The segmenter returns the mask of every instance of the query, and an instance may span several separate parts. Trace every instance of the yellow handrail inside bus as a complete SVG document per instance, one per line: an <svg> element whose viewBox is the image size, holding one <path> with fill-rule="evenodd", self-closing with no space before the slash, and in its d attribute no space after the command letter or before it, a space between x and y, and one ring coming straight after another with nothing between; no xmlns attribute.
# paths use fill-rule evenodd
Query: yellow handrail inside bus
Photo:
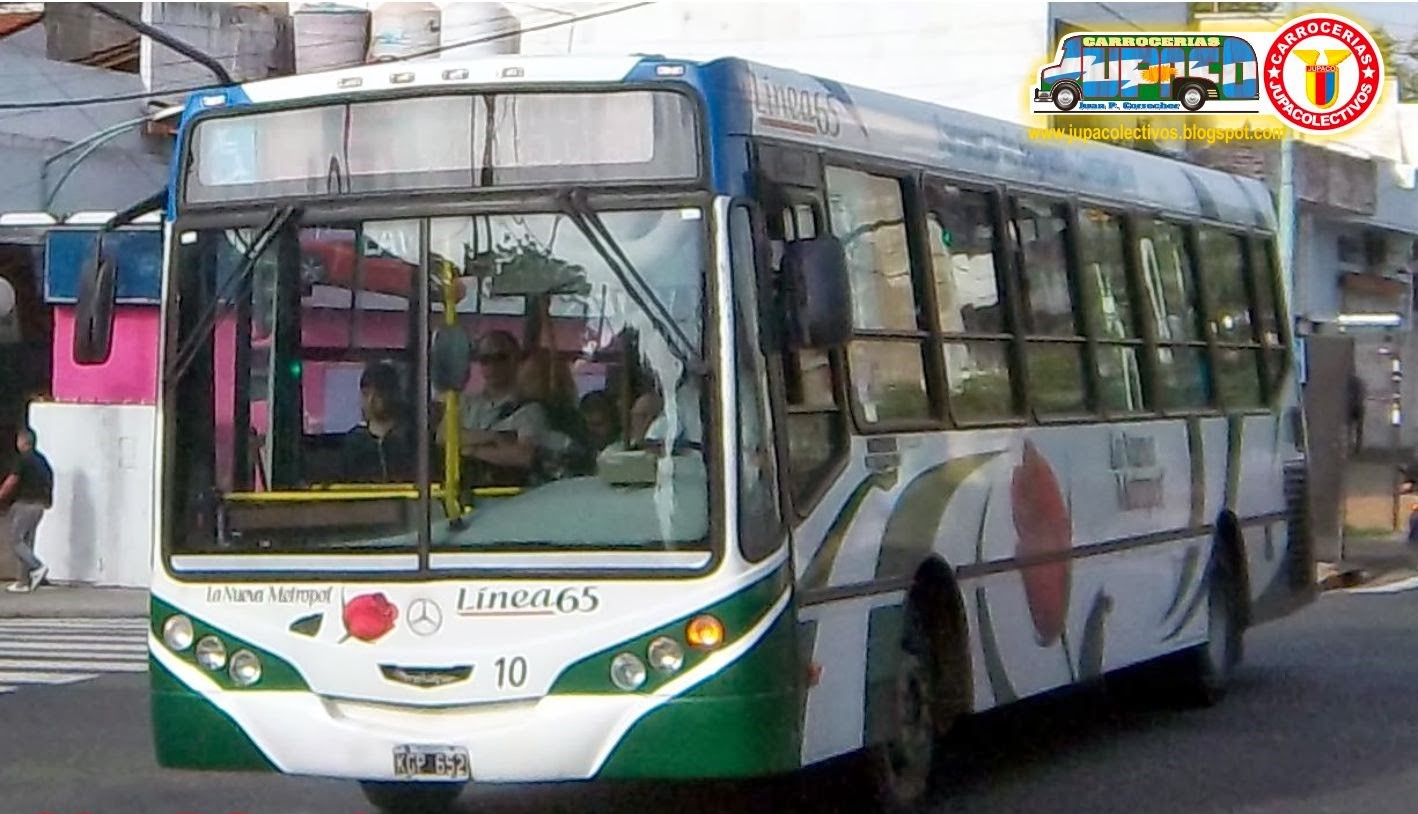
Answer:
<svg viewBox="0 0 1418 814"><path fill-rule="evenodd" d="M461 478L460 393L451 390L442 394L444 405L443 426L444 434L444 483L452 486L443 492L444 509L447 517L458 518L463 516L461 501ZM444 326L457 329L457 301L455 293L453 264L445 260L441 264Z"/></svg>
<svg viewBox="0 0 1418 814"><path fill-rule="evenodd" d="M412 484L381 484L372 486L361 484L331 484L300 491L232 492L222 495L225 500L236 502L330 502L387 499L418 499L419 493ZM479 497L509 497L521 494L522 487L479 487L471 491ZM431 488L431 497L447 501L448 493L442 486L435 486ZM463 514L455 496L452 505L460 508L459 517Z"/></svg>

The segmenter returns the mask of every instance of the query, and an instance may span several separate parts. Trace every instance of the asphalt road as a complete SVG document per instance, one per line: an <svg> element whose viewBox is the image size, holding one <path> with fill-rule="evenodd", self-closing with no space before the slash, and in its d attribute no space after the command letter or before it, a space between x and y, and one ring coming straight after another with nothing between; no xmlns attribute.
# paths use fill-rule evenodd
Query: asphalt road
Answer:
<svg viewBox="0 0 1418 814"><path fill-rule="evenodd" d="M1381 594L1330 594L1298 615L1253 631L1247 638L1247 661L1230 696L1220 706L1194 711L1167 704L1147 676L1127 676L1102 687L1056 695L972 720L955 736L948 780L929 812L1139 814L1226 812L1410 814L1418 797L1418 585L1412 590ZM151 756L145 674L119 672L72 684L23 686L0 696L0 812L16 814L374 814L353 783L260 775L190 773L159 769ZM852 766L839 763L781 783L665 787L657 784L494 788L466 793L462 809L470 814L698 812L862 812L865 807L845 783Z"/></svg>

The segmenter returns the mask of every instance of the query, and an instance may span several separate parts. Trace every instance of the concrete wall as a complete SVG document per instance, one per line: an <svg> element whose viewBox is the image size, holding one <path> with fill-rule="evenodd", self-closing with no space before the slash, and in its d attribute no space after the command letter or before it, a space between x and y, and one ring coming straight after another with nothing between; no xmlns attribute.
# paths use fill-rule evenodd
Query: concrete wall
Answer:
<svg viewBox="0 0 1418 814"><path fill-rule="evenodd" d="M39 403L30 407L30 420L38 435L38 448L49 458L55 473L54 506L37 529L37 555L50 566L51 580L82 582L106 586L141 587L148 584L153 533L153 491L155 410L152 406Z"/></svg>

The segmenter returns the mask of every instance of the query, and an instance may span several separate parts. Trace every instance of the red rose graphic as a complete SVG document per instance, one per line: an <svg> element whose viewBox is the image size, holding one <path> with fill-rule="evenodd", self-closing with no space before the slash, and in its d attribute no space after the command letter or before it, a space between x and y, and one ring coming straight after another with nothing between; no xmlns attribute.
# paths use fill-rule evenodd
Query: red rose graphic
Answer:
<svg viewBox="0 0 1418 814"><path fill-rule="evenodd" d="M398 609L381 593L358 595L345 604L343 611L343 621L348 635L367 642L373 641L381 637L392 629L398 616Z"/></svg>
<svg viewBox="0 0 1418 814"><path fill-rule="evenodd" d="M1071 525L1070 516L1056 478L1048 463L1031 442L1025 441L1023 461L1014 469L1011 489L1014 525L1017 533L1016 558L1027 561L1048 557L1059 557L1055 560L1025 566L1022 573L1026 595L1035 629L1041 644L1050 645L1064 633L1069 598L1071 561L1068 556L1071 545Z"/></svg>

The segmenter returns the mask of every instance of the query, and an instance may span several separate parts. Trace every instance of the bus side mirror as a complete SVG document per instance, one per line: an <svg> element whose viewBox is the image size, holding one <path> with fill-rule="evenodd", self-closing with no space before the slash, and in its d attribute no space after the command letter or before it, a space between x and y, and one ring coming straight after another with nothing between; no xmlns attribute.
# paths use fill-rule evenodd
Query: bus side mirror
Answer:
<svg viewBox="0 0 1418 814"><path fill-rule="evenodd" d="M450 326L444 325L435 329L432 339L430 354L431 380L436 390L448 392L461 392L466 386L469 380L473 354L473 346L464 330L459 326Z"/></svg>
<svg viewBox="0 0 1418 814"><path fill-rule="evenodd" d="M843 244L836 238L829 235L796 241L787 244L781 266L784 278L784 305L789 324L789 340L795 347L825 349L845 345L851 337L853 316L851 284Z"/></svg>
<svg viewBox="0 0 1418 814"><path fill-rule="evenodd" d="M75 362L80 365L97 365L107 362L111 353L112 333L117 284L117 267L113 260L103 254L103 234L99 234L92 258L81 271L76 308L72 351Z"/></svg>

